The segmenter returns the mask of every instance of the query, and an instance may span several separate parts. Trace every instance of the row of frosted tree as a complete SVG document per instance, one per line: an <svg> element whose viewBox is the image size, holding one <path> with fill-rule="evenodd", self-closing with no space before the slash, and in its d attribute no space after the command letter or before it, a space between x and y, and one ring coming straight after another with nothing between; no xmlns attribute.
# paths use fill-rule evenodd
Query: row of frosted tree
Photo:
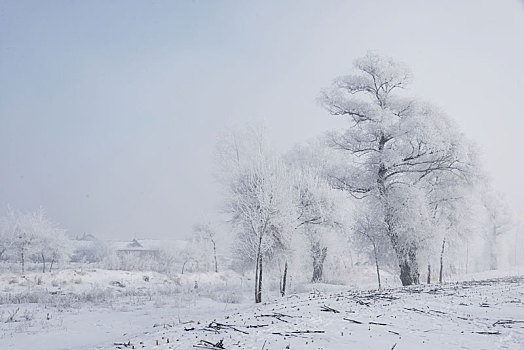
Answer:
<svg viewBox="0 0 524 350"><path fill-rule="evenodd" d="M226 135L218 146L218 177L224 188L224 207L236 236L234 245L235 257L254 270L254 294L256 302L261 302L264 271L277 261L284 263L280 283L281 293L285 294L288 265L298 241L306 243L312 263L311 274L313 282L322 280L324 262L329 253L325 237L334 232L357 250L367 252L376 269L379 288L381 266L396 270L403 286L420 283L422 271L428 271L427 282L436 270L442 281L443 260L465 253L463 247L482 241L485 251L482 256L488 269L497 269L497 238L511 228L511 218L503 200L493 192L478 163L475 147L443 112L425 101L412 97L407 89L412 77L409 67L392 59L369 53L355 62L354 73L336 78L331 86L321 91L319 102L331 116L348 119L347 129L333 131L281 155L274 150L263 128L245 128Z"/></svg>
<svg viewBox="0 0 524 350"><path fill-rule="evenodd" d="M476 148L439 109L409 94L410 71L406 66L391 59L370 53L356 61L354 74L336 78L330 86L321 92L319 102L333 118L346 118L348 127L324 134L283 154L274 149L264 128L248 127L225 134L217 148L217 178L223 186L223 211L226 215L228 229L217 229L216 223L206 222L195 226L191 244L182 252L160 254L151 264L133 260L123 262L100 241L74 253L64 231L47 219L43 210L27 213L9 210L0 222L0 261L19 263L24 272L27 262L42 264L42 271L50 271L58 261L103 262L102 266L109 268L160 268L165 273L208 270L216 272L230 267L253 274L255 302L260 302L268 273L278 270L280 291L283 296L293 274L304 273L305 262L311 282L323 282L327 273L340 275L348 255L357 251L375 271L379 289L382 285L381 271L395 272L403 285L419 284L423 280L430 283L433 275L441 282L446 270L462 264L468 272L469 261L476 263L469 270L498 269L500 261L500 241L517 229L506 203L491 187L479 164ZM224 254L227 238L221 232L233 232L231 259Z"/></svg>

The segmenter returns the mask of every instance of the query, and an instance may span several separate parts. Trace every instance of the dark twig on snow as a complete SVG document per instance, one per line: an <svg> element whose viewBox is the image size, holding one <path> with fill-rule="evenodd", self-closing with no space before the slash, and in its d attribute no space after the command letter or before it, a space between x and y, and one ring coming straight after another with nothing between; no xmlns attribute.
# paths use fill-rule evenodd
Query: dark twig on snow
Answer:
<svg viewBox="0 0 524 350"><path fill-rule="evenodd" d="M344 320L349 321L356 324L362 324L364 323L353 319L345 318L343 318Z"/></svg>
<svg viewBox="0 0 524 350"><path fill-rule="evenodd" d="M414 308L406 308L406 307L403 309L407 310L417 312L426 314L426 312L422 310Z"/></svg>
<svg viewBox="0 0 524 350"><path fill-rule="evenodd" d="M254 317L273 317L279 320L280 321L288 323L289 321L283 319L283 317L287 317L292 318L295 316L285 315L287 314L276 313L272 313L274 314L267 314L257 315Z"/></svg>
<svg viewBox="0 0 524 350"><path fill-rule="evenodd" d="M361 305L369 307L371 303L372 302L366 302L361 300L357 300L356 302Z"/></svg>
<svg viewBox="0 0 524 350"><path fill-rule="evenodd" d="M308 330L304 331L293 331L289 333L298 334L312 334L321 333L325 333L325 331L323 330Z"/></svg>
<svg viewBox="0 0 524 350"><path fill-rule="evenodd" d="M213 343L209 341L204 340L200 340L200 344L198 345L193 345L194 348L214 349L225 349L224 345L223 344L223 339L216 343Z"/></svg>
<svg viewBox="0 0 524 350"><path fill-rule="evenodd" d="M447 313L437 310L430 309L432 310L429 310L435 313L441 314L445 314Z"/></svg>
<svg viewBox="0 0 524 350"><path fill-rule="evenodd" d="M21 309L19 308L15 309L17 310L11 311L13 312L8 311L9 316L5 322L5 323L14 322L15 322L15 317L19 311Z"/></svg>
<svg viewBox="0 0 524 350"><path fill-rule="evenodd" d="M499 320L494 323L493 322L493 326L500 325L504 327L506 327L506 325L509 325L517 323L524 323L524 320L513 320L508 319L504 320Z"/></svg>
<svg viewBox="0 0 524 350"><path fill-rule="evenodd" d="M326 332L323 330L306 330L304 331L294 331L282 333L278 332L273 332L272 334L276 335L289 336L295 336L305 334L322 334Z"/></svg>
<svg viewBox="0 0 524 350"><path fill-rule="evenodd" d="M321 307L321 311L337 313L339 313L341 312L337 310L330 307L326 305L324 305Z"/></svg>
<svg viewBox="0 0 524 350"><path fill-rule="evenodd" d="M210 329L218 333L219 333L220 330L227 329L231 329L244 334L249 334L249 333L238 329L234 326L233 325L223 324L216 322L212 322L203 330L208 330Z"/></svg>

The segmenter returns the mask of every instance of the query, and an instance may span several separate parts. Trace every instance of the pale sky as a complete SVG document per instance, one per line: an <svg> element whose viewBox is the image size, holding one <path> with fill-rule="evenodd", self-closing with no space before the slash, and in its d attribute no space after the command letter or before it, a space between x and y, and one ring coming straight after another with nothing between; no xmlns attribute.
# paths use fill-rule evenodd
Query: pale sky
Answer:
<svg viewBox="0 0 524 350"><path fill-rule="evenodd" d="M182 1L0 1L0 215L8 205L26 211L44 207L50 218L74 234L91 233L103 238L179 238L188 234L192 225L204 215L217 210L220 198L213 176L213 153L219 133L229 126L264 118L281 151L342 124L321 109L315 100L321 88L328 86L334 77L351 72L353 60L371 50L399 59L411 66L415 79L411 92L438 105L459 124L463 132L482 148L484 165L499 190L504 192L517 213L524 214L524 135L524 3L518 0L376 1L239 1L204 0Z"/></svg>

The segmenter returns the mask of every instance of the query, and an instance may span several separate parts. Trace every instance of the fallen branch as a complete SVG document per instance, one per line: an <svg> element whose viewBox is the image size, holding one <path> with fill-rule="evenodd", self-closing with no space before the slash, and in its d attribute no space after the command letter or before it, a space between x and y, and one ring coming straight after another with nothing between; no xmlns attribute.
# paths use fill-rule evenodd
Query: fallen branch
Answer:
<svg viewBox="0 0 524 350"><path fill-rule="evenodd" d="M357 300L356 302L361 305L369 307L371 303L369 302L365 302L361 300Z"/></svg>
<svg viewBox="0 0 524 350"><path fill-rule="evenodd" d="M294 316L287 315L285 314L278 313L275 313L271 314L267 314L257 315L254 317L273 317L279 320L280 321L287 323L289 323L289 321L282 319L282 317L286 317L293 318Z"/></svg>
<svg viewBox="0 0 524 350"><path fill-rule="evenodd" d="M326 332L323 330L306 330L304 331L294 331L282 333L280 332L273 332L272 334L276 335L287 336L296 336L306 334L322 334Z"/></svg>
<svg viewBox="0 0 524 350"><path fill-rule="evenodd" d="M218 333L219 330L228 329L228 328L244 334L249 334L249 333L238 329L234 326L233 325L223 324L216 322L212 322L206 327L213 330Z"/></svg>
<svg viewBox="0 0 524 350"><path fill-rule="evenodd" d="M17 313L19 312L20 308L18 308L12 312L8 311L9 316L5 322L5 323L14 322L15 322L15 319L14 319Z"/></svg>
<svg viewBox="0 0 524 350"><path fill-rule="evenodd" d="M308 330L304 331L293 331L289 333L298 334L312 334L321 333L325 333L325 331L323 330Z"/></svg>
<svg viewBox="0 0 524 350"><path fill-rule="evenodd" d="M430 309L430 311L434 312L435 313L441 314L445 314L447 313L437 310Z"/></svg>
<svg viewBox="0 0 524 350"><path fill-rule="evenodd" d="M325 305L324 304L321 308L321 311L328 312L339 313L341 312L337 310L332 308Z"/></svg>
<svg viewBox="0 0 524 350"><path fill-rule="evenodd" d="M194 348L216 349L225 349L224 345L223 344L223 339L221 340L215 344L209 341L204 340L200 340L200 345L193 345Z"/></svg>
<svg viewBox="0 0 524 350"><path fill-rule="evenodd" d="M417 312L426 314L427 312L424 311L419 309L413 308L403 308L406 310Z"/></svg>
<svg viewBox="0 0 524 350"><path fill-rule="evenodd" d="M356 324L362 324L364 323L353 319L345 318L343 318L344 320L349 321Z"/></svg>
<svg viewBox="0 0 524 350"><path fill-rule="evenodd" d="M513 324L518 323L524 323L524 320L512 320L506 319L508 320L499 320L492 324L494 325L492 326L501 325L504 327L505 327L505 325Z"/></svg>

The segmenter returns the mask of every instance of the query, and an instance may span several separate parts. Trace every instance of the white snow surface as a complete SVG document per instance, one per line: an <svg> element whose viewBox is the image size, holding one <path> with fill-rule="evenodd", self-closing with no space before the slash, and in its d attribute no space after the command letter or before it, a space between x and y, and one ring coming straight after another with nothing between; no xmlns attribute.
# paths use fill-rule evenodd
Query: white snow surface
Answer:
<svg viewBox="0 0 524 350"><path fill-rule="evenodd" d="M187 349L196 347L221 348L210 346L222 342L224 349L428 349L524 349L524 336L523 277L509 278L438 285L427 285L379 291L315 291L298 295L291 295L280 300L252 306L236 312L223 312L211 309L207 318L196 318L184 324L167 324L160 330L124 339L136 348L161 349Z"/></svg>
<svg viewBox="0 0 524 350"><path fill-rule="evenodd" d="M221 349L210 345L222 343L225 349L502 349L524 349L524 276L496 278L382 290L357 290L344 286L318 284L302 287L309 291L281 297L270 293L267 302L253 305L250 294L239 297L233 293L238 287L231 284L238 276L226 274L184 275L176 279L153 273L97 270L77 271L70 270L43 276L40 285L36 283L37 274L22 277L13 275L0 275L2 303L0 307L0 349L132 349L190 349L199 348ZM8 322L9 316L18 309L16 315ZM193 287L199 279L198 289Z"/></svg>

